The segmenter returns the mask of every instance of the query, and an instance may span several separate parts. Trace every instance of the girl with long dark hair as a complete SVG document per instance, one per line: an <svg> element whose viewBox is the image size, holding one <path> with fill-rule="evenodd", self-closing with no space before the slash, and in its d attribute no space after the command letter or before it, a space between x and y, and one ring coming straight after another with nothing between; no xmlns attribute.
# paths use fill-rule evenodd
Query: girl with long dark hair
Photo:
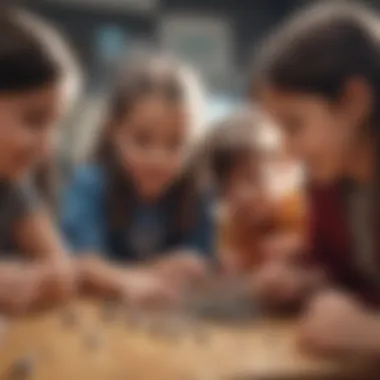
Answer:
<svg viewBox="0 0 380 380"><path fill-rule="evenodd" d="M346 292L350 295L335 293L313 298L303 332L303 342L312 348L320 350L324 353L357 354L378 358L380 354L380 319L359 303L377 304L380 298L379 181L379 150L380 52L379 18L376 13L349 2L330 2L306 10L285 25L264 43L264 48L258 60L255 94L263 106L276 120L283 130L290 150L304 162L309 177L310 213L310 243L309 258L315 269L310 268L309 274L318 267L325 273L328 287ZM300 281L299 286L306 286L310 276L306 275ZM288 281L295 281L294 273L289 272Z"/></svg>
<svg viewBox="0 0 380 380"><path fill-rule="evenodd" d="M155 269L155 273L164 273L165 279L182 278L189 270L198 274L203 266L198 256L208 254L211 248L212 230L207 201L198 187L191 163L191 150L196 138L197 131L196 118L201 109L194 109L196 89L192 76L182 65L165 57L145 56L133 57L121 64L111 96L108 118L100 133L98 145L91 163L78 169L73 183L69 188L64 206L63 227L69 242L75 251L81 253L96 253L103 257L100 261L92 257L91 262L98 269L89 271L91 275L85 276L92 287L99 289L118 289L124 280L123 271L115 271L115 276L110 275L110 260L126 265L147 264ZM186 253L190 251L195 252L195 256Z"/></svg>

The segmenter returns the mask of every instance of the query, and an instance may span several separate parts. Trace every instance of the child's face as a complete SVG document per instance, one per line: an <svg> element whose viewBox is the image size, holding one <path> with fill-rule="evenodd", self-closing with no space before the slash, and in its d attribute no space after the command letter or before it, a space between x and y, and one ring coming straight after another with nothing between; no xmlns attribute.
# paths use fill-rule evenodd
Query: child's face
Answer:
<svg viewBox="0 0 380 380"><path fill-rule="evenodd" d="M184 165L189 137L186 113L181 105L171 103L158 97L151 97L137 101L124 120L116 130L114 138L115 144L120 157L141 196L150 199L158 198L172 183L179 175Z"/></svg>
<svg viewBox="0 0 380 380"><path fill-rule="evenodd" d="M299 158L305 163L309 174L318 181L323 183L332 181L344 173L352 148L357 141L357 127L353 121L352 112L342 104L336 104L317 96L284 92L268 86L262 91L262 105L282 128L284 132L286 145L290 153Z"/></svg>
<svg viewBox="0 0 380 380"><path fill-rule="evenodd" d="M40 89L20 94L12 93L0 95L0 177L8 179L14 179L24 175L31 168L40 161L46 158L51 152L56 122L58 121L61 110L61 92L59 86L55 86L51 85Z"/></svg>
<svg viewBox="0 0 380 380"><path fill-rule="evenodd" d="M266 186L262 168L258 161L257 157L249 157L238 164L231 174L226 187L225 199L230 212L241 220L243 220L248 224L258 223L266 219L269 212Z"/></svg>

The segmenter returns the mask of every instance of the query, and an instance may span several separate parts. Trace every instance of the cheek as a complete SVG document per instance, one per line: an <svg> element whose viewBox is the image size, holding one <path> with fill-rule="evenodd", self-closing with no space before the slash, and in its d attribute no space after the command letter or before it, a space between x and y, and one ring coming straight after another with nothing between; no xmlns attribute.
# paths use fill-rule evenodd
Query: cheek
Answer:
<svg viewBox="0 0 380 380"><path fill-rule="evenodd" d="M29 133L16 125L12 127L8 124L8 125L3 124L0 128L0 150L3 154L16 155L30 149L31 144L33 139L30 139Z"/></svg>
<svg viewBox="0 0 380 380"><path fill-rule="evenodd" d="M346 157L348 137L346 131L334 118L326 119L321 123L317 123L312 125L302 133L296 143L299 156L305 163L311 176L318 180L324 181L330 181L339 176L343 169Z"/></svg>
<svg viewBox="0 0 380 380"><path fill-rule="evenodd" d="M133 169L140 166L144 158L144 155L136 144L134 144L131 140L126 138L120 134L116 134L113 139L113 145L117 158L121 165L129 169Z"/></svg>
<svg viewBox="0 0 380 380"><path fill-rule="evenodd" d="M339 127L333 118L311 118L305 125L301 130L301 131L293 136L288 136L287 140L290 151L296 156L304 160L314 159L318 158L319 160L332 155L339 154L340 150L341 150L342 138Z"/></svg>

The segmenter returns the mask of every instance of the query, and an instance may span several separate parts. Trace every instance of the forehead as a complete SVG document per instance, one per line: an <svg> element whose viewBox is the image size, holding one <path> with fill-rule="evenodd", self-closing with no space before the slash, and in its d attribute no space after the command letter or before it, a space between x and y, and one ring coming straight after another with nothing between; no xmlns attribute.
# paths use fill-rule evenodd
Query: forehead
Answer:
<svg viewBox="0 0 380 380"><path fill-rule="evenodd" d="M27 105L34 106L42 105L46 105L46 103L52 103L58 100L62 100L61 97L63 94L59 85L49 85L33 90L21 92L6 92L0 93L0 102L11 104Z"/></svg>
<svg viewBox="0 0 380 380"><path fill-rule="evenodd" d="M36 110L43 111L50 114L54 114L54 116L60 117L66 111L65 103L63 100L63 94L62 87L57 84L46 86L39 89L24 92L10 93L0 93L0 106L4 112L7 109L16 112L21 109L28 110Z"/></svg>
<svg viewBox="0 0 380 380"><path fill-rule="evenodd" d="M284 115L296 112L300 114L303 114L318 110L325 109L328 104L328 100L317 94L313 94L282 90L273 86L267 85L263 86L259 94L259 101L266 111L275 116L279 114Z"/></svg>
<svg viewBox="0 0 380 380"><path fill-rule="evenodd" d="M151 97L141 98L135 102L126 116L128 123L136 127L145 127L147 128L160 125L160 129L161 131L163 126L166 129L171 129L180 125L184 124L188 115L183 104L179 102L171 102L156 96L149 96Z"/></svg>

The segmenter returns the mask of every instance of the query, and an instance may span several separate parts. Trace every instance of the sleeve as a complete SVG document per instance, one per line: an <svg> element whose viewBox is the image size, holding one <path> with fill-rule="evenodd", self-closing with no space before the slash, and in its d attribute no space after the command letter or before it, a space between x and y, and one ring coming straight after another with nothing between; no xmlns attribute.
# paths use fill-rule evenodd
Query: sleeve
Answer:
<svg viewBox="0 0 380 380"><path fill-rule="evenodd" d="M94 252L99 253L106 252L106 230L104 214L104 176L98 171L93 168L80 168L76 174L73 181L69 186L64 196L61 215L61 225L63 234L70 249L77 253L84 252Z"/></svg>
<svg viewBox="0 0 380 380"><path fill-rule="evenodd" d="M196 221L193 228L188 231L184 237L181 246L183 248L195 250L200 253L208 256L213 254L214 249L215 237L215 230L214 219L212 213L212 208L213 204L212 199L208 198L204 198L199 201L198 204L196 216Z"/></svg>

